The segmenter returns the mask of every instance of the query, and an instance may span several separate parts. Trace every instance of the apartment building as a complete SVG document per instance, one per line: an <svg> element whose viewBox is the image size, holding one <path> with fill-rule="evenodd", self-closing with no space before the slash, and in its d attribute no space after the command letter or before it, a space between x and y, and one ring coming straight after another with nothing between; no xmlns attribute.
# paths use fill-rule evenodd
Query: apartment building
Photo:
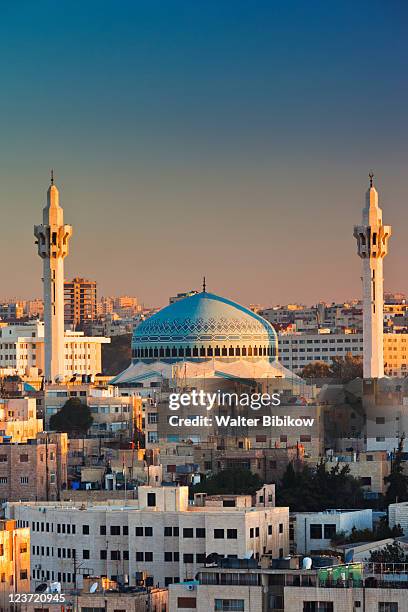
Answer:
<svg viewBox="0 0 408 612"><path fill-rule="evenodd" d="M265 553L281 558L289 553L289 508L275 507L267 492L259 495L253 506L251 496L231 496L199 500L200 505L188 504L188 487L162 486L141 486L138 490L138 500L97 503L76 504L67 502L55 503L9 503L6 507L6 516L17 520L19 525L29 526L31 530L32 586L44 579L59 580L65 589L73 585L74 561L81 564L83 574L106 576L112 579L126 581L127 577L130 585L138 585L142 579L146 585L166 586L171 583L193 579L209 555L240 557L252 555L258 558Z"/></svg>
<svg viewBox="0 0 408 612"><path fill-rule="evenodd" d="M44 372L44 322L36 321L25 324L17 325L6 325L0 327L0 370L7 370L14 374L23 375L31 371ZM65 377L71 377L75 375L95 375L101 372L102 368L101 361L101 345L110 342L110 338L85 336L82 332L66 331L65 333Z"/></svg>
<svg viewBox="0 0 408 612"><path fill-rule="evenodd" d="M0 443L0 498L1 502L20 500L30 501L43 500L58 500L61 489L65 487L67 482L67 433L43 432L38 434L36 438L23 443L16 443L4 442Z"/></svg>
<svg viewBox="0 0 408 612"><path fill-rule="evenodd" d="M43 420L36 418L36 399L25 397L23 398L0 398L0 436L4 438L9 438L14 442L27 442L27 440L35 438L37 434L43 430Z"/></svg>
<svg viewBox="0 0 408 612"><path fill-rule="evenodd" d="M5 612L12 609L9 603L9 595L13 593L30 592L30 530L26 527L17 528L15 520L0 520L0 612Z"/></svg>
<svg viewBox="0 0 408 612"><path fill-rule="evenodd" d="M330 364L334 356L344 357L349 353L355 356L362 356L363 352L363 337L362 333L327 333L327 330L318 332L302 334L298 333L279 334L279 360L284 366L293 371L299 372L309 363L317 361L322 361Z"/></svg>
<svg viewBox="0 0 408 612"><path fill-rule="evenodd" d="M82 327L83 324L96 319L97 291L96 281L92 281L82 278L76 277L70 281L64 281L64 316L65 326L75 330Z"/></svg>
<svg viewBox="0 0 408 612"><path fill-rule="evenodd" d="M359 530L368 529L372 529L372 509L354 510L348 510L336 509L319 512L313 512L295 513L295 540L296 550L298 554L309 554L313 552L330 548L332 538L338 533L343 532L348 535L353 528Z"/></svg>
<svg viewBox="0 0 408 612"><path fill-rule="evenodd" d="M278 563L264 559L266 563L254 564L252 560L221 560L217 567L206 567L199 572L196 580L189 583L169 585L169 609L173 612L206 612L210 610L222 612L360 612L406 612L407 584L401 577L406 574L408 568L407 564L386 565L366 563L340 565L332 564L322 558L323 566L307 569L299 569L299 558L291 558Z"/></svg>
<svg viewBox="0 0 408 612"><path fill-rule="evenodd" d="M89 431L90 435L107 436L122 432L132 438L135 432L142 429L142 400L134 395L121 396L117 387L90 383L67 383L62 385L53 384L47 385L44 394L44 407L45 423L47 428L51 416L60 410L69 399L78 398L90 408L94 421Z"/></svg>

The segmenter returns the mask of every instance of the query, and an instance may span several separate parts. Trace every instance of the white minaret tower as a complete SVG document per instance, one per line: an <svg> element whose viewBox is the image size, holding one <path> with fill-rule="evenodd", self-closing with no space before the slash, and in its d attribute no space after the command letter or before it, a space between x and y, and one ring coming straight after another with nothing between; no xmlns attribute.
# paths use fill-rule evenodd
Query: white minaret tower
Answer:
<svg viewBox="0 0 408 612"><path fill-rule="evenodd" d="M34 227L34 234L37 239L38 253L43 260L43 286L45 337L45 382L53 382L64 379L64 259L67 255L69 250L69 240L72 234L72 226L63 224L63 210L59 203L59 191L54 184L53 171L51 171L51 182L47 194L47 204L43 210L43 224Z"/></svg>
<svg viewBox="0 0 408 612"><path fill-rule="evenodd" d="M370 184L366 194L366 201L362 217L362 225L354 226L354 235L357 240L358 254L363 259L363 339L364 343L363 372L364 378L382 378L384 374L383 341L383 259L388 253L388 240L391 235L391 226L385 226L382 222L382 211L378 204L378 194L373 184L374 174L369 173Z"/></svg>

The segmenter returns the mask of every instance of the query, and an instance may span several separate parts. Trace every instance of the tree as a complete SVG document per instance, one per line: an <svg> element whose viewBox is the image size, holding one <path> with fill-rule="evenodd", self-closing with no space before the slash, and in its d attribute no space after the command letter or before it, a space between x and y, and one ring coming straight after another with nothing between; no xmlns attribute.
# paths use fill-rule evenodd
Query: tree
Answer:
<svg viewBox="0 0 408 612"><path fill-rule="evenodd" d="M256 491L262 487L263 483L259 476L246 469L227 469L210 476L202 482L192 488L192 493L204 492L210 495L225 494L244 494L253 495Z"/></svg>
<svg viewBox="0 0 408 612"><path fill-rule="evenodd" d="M68 433L71 436L86 434L93 422L93 418L90 411L89 407L78 398L70 398L59 411L50 417L50 428L55 431L64 432Z"/></svg>
<svg viewBox="0 0 408 612"><path fill-rule="evenodd" d="M382 540L389 538L395 538L404 534L400 524L390 528L386 519L382 517L373 530L367 529L359 530L354 527L348 535L344 532L338 532L332 539L332 543L338 545L359 542L372 542Z"/></svg>
<svg viewBox="0 0 408 612"><path fill-rule="evenodd" d="M388 544L384 547L376 551L372 551L370 557L369 561L375 563L408 563L408 557L405 553L401 546L398 542L394 542L393 544Z"/></svg>
<svg viewBox="0 0 408 612"><path fill-rule="evenodd" d="M404 433L399 440L398 447L393 460L390 474L385 478L385 482L389 484L385 495L385 499L387 506L391 503L407 501L408 499L408 476L404 475L403 462L403 450L405 437Z"/></svg>
<svg viewBox="0 0 408 612"><path fill-rule="evenodd" d="M348 352L344 358L335 355L332 359L331 369L333 377L339 379L344 383L359 378L363 378L363 360L361 356L355 356Z"/></svg>
<svg viewBox="0 0 408 612"><path fill-rule="evenodd" d="M345 465L341 468L339 463L327 470L327 461L322 459L314 468L307 466L296 472L292 464L288 465L277 490L277 505L288 506L294 511L300 512L311 511L319 511L334 508L363 508L363 491L360 481L349 474L349 466Z"/></svg>
<svg viewBox="0 0 408 612"><path fill-rule="evenodd" d="M301 377L307 379L311 379L328 378L332 376L332 373L330 367L326 362L320 361L315 361L308 364L303 368L301 373Z"/></svg>

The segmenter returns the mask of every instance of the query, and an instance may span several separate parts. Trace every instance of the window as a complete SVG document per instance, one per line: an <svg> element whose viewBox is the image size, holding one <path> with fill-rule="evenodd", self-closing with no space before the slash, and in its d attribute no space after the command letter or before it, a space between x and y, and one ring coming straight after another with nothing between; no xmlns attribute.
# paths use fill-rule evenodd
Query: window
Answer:
<svg viewBox="0 0 408 612"><path fill-rule="evenodd" d="M23 484L28 484L29 481L28 476L21 476L20 479L20 483Z"/></svg>
<svg viewBox="0 0 408 612"><path fill-rule="evenodd" d="M310 524L310 538L313 539L322 539L322 525L320 524Z"/></svg>
<svg viewBox="0 0 408 612"><path fill-rule="evenodd" d="M206 536L206 532L205 528L196 528L196 538L205 538Z"/></svg>
<svg viewBox="0 0 408 612"><path fill-rule="evenodd" d="M153 552L145 552L144 558L145 556L145 562L153 562Z"/></svg>
<svg viewBox="0 0 408 612"><path fill-rule="evenodd" d="M111 560L115 560L117 561L121 559L121 555L119 550L112 550L110 554Z"/></svg>
<svg viewBox="0 0 408 612"><path fill-rule="evenodd" d="M281 535L284 531L284 527L283 523L279 523L279 532Z"/></svg>
<svg viewBox="0 0 408 612"><path fill-rule="evenodd" d="M84 549L83 552L82 558L85 559L89 559L90 557L90 551L86 549Z"/></svg>
<svg viewBox="0 0 408 612"><path fill-rule="evenodd" d="M173 556L172 552L165 552L164 555L164 561L167 562L172 562L173 560Z"/></svg>
<svg viewBox="0 0 408 612"><path fill-rule="evenodd" d="M101 525L100 528L100 535L106 535L106 527L105 525Z"/></svg>
<svg viewBox="0 0 408 612"><path fill-rule="evenodd" d="M324 539L332 539L336 534L336 525L334 524L325 524L324 527Z"/></svg>
<svg viewBox="0 0 408 612"><path fill-rule="evenodd" d="M206 554L204 553L200 553L196 554L196 563L203 564L205 563L206 559Z"/></svg>
<svg viewBox="0 0 408 612"><path fill-rule="evenodd" d="M385 424L385 417L376 417L376 424Z"/></svg>
<svg viewBox="0 0 408 612"><path fill-rule="evenodd" d="M273 531L273 527L270 523L268 526L268 535L272 535Z"/></svg>
<svg viewBox="0 0 408 612"><path fill-rule="evenodd" d="M398 612L398 603L394 602L379 602L378 605L378 612Z"/></svg>
<svg viewBox="0 0 408 612"><path fill-rule="evenodd" d="M28 462L28 454L21 454L20 457L20 462Z"/></svg>
<svg viewBox="0 0 408 612"><path fill-rule="evenodd" d="M21 570L20 573L20 580L27 580L28 577L27 570Z"/></svg>
<svg viewBox="0 0 408 612"><path fill-rule="evenodd" d="M136 559L137 563L139 560L139 562L144 560L144 556L143 552L137 551L136 554Z"/></svg>
<svg viewBox="0 0 408 612"><path fill-rule="evenodd" d="M178 597L177 600L177 605L178 609L183 609L190 608L195 609L197 608L197 604L196 599L195 597Z"/></svg>
<svg viewBox="0 0 408 612"><path fill-rule="evenodd" d="M333 602L306 601L304 601L303 606L303 612L333 612L334 610Z"/></svg>
<svg viewBox="0 0 408 612"><path fill-rule="evenodd" d="M168 537L169 535L171 538L172 534L172 527L164 527L164 536Z"/></svg>
<svg viewBox="0 0 408 612"><path fill-rule="evenodd" d="M105 550L100 550L100 559L102 560L106 560L107 558L107 551Z"/></svg>
<svg viewBox="0 0 408 612"><path fill-rule="evenodd" d="M224 539L224 529L214 529L214 539Z"/></svg>
<svg viewBox="0 0 408 612"><path fill-rule="evenodd" d="M183 538L193 538L194 535L193 528L183 528Z"/></svg>
<svg viewBox="0 0 408 612"><path fill-rule="evenodd" d="M89 535L90 531L89 530L89 525L83 525L82 527L82 531L83 535Z"/></svg>
<svg viewBox="0 0 408 612"><path fill-rule="evenodd" d="M237 529L227 529L227 539L237 539Z"/></svg>
<svg viewBox="0 0 408 612"><path fill-rule="evenodd" d="M215 605L214 610L218 612L244 612L244 600L240 599L215 599Z"/></svg>
<svg viewBox="0 0 408 612"><path fill-rule="evenodd" d="M186 563L193 563L194 561L194 555L189 553L184 553L183 556L183 562Z"/></svg>
<svg viewBox="0 0 408 612"><path fill-rule="evenodd" d="M154 493L148 493L147 496L147 503L148 507L155 507L156 505L156 494Z"/></svg>
<svg viewBox="0 0 408 612"><path fill-rule="evenodd" d="M138 536L143 536L143 527L136 527L135 530L135 535Z"/></svg>
<svg viewBox="0 0 408 612"><path fill-rule="evenodd" d="M120 535L120 526L118 526L112 525L110 528L110 534L113 535Z"/></svg>
<svg viewBox="0 0 408 612"><path fill-rule="evenodd" d="M361 477L360 480L361 485L364 486L371 486L372 482L372 481L371 477Z"/></svg>
<svg viewBox="0 0 408 612"><path fill-rule="evenodd" d="M153 536L153 528L151 527L145 527L145 536L149 536L147 537Z"/></svg>

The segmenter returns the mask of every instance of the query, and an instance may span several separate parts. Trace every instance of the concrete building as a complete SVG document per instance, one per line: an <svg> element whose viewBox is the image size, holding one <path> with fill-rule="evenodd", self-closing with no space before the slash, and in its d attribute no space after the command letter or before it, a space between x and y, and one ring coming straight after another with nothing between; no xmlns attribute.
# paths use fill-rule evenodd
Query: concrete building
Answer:
<svg viewBox="0 0 408 612"><path fill-rule="evenodd" d="M43 261L44 320L45 324L45 377L48 382L53 382L59 379L63 380L65 376L64 343L64 260L69 251L69 241L72 234L72 226L64 224L63 210L59 203L59 191L55 185L52 171L51 182L47 194L47 203L43 211L43 224L33 227L39 254Z"/></svg>
<svg viewBox="0 0 408 612"><path fill-rule="evenodd" d="M363 211L362 224L354 227L354 235L357 240L358 254L363 261L363 270L362 274L363 286L363 322L364 354L363 373L365 378L382 378L384 374L383 335L383 260L388 251L388 241L391 234L391 226L384 226L382 220L382 211L378 204L378 194L373 184L373 174L370 172L370 184L366 194L366 203Z"/></svg>
<svg viewBox="0 0 408 612"><path fill-rule="evenodd" d="M343 532L348 535L354 527L356 530L368 529L372 529L372 509L356 510L335 510L328 510L321 512L314 512L296 513L295 536L295 540L296 550L298 554L309 554L315 551L325 550L330 548L331 540L337 533Z"/></svg>
<svg viewBox="0 0 408 612"><path fill-rule="evenodd" d="M258 495L258 504L253 506L251 496L229 496L206 500L201 496L199 505L189 505L188 500L188 488L169 486L141 486L138 491L138 499L123 505L123 501L76 505L72 503L8 503L5 515L31 527L32 551L32 585L49 575L50 579L62 582L65 589L73 585L73 558L82 564L84 574L106 576L113 579L129 580L130 585L136 585L141 580L147 580L146 584L164 586L175 582L193 579L209 554L215 553L225 556L243 557L250 554L257 558L264 554L280 557L287 555L289 550L288 522L288 507L273 507L273 502Z"/></svg>
<svg viewBox="0 0 408 612"><path fill-rule="evenodd" d="M39 434L36 438L23 443L0 443L0 499L2 503L9 501L24 500L28 501L45 500L55 500L59 499L61 489L65 487L67 482L67 433L44 432Z"/></svg>
<svg viewBox="0 0 408 612"><path fill-rule="evenodd" d="M9 595L15 593L30 592L30 531L28 527L17 527L15 521L11 520L0 520L0 612L5 612L11 610L12 608L9 602Z"/></svg>
<svg viewBox="0 0 408 612"><path fill-rule="evenodd" d="M279 334L279 354L281 363L287 368L295 372L299 372L308 364L316 361L320 361L330 364L334 356L343 358L348 354L355 356L363 356L363 333L326 333L330 330L321 330L314 333L283 333Z"/></svg>
<svg viewBox="0 0 408 612"><path fill-rule="evenodd" d="M388 509L389 517L389 523L390 527L400 525L403 530L405 535L408 535L408 502L404 502L394 503L389 505Z"/></svg>
<svg viewBox="0 0 408 612"><path fill-rule="evenodd" d="M35 398L22 397L24 398L0 398L0 435L4 438L9 438L14 442L27 442L28 439L36 438L37 434L43 430L43 420L36 418L36 402Z"/></svg>
<svg viewBox="0 0 408 612"><path fill-rule="evenodd" d="M205 612L209 610L243 612L350 612L402 612L406 610L407 582L400 577L408 567L403 564L383 567L379 564L362 563L355 565L329 565L307 569L299 569L299 558L292 558L279 563L275 560L253 566L252 560L221 560L216 567L206 567L198 573L197 580L187 584L175 584L169 586L169 609L173 612Z"/></svg>
<svg viewBox="0 0 408 612"><path fill-rule="evenodd" d="M355 478L359 479L366 493L381 494L385 494L387 486L384 479L390 474L391 466L391 457L384 451L374 451L370 452L364 452L349 454L334 454L325 465L328 471L338 463L341 468L346 465L349 469L349 474Z"/></svg>
<svg viewBox="0 0 408 612"><path fill-rule="evenodd" d="M45 327L43 322L37 321L18 325L9 325L0 327L0 370L8 370L13 374L24 375L34 372L45 374ZM74 375L84 375L93 376L101 372L102 368L101 357L101 348L102 344L111 342L109 338L84 336L83 332L75 332L67 330L63 336L63 355L64 359L63 370L64 379L70 378Z"/></svg>
<svg viewBox="0 0 408 612"><path fill-rule="evenodd" d="M136 431L142 429L142 400L134 395L130 396L122 396L116 387L109 385L104 386L91 383L67 383L63 384L47 385L44 394L44 411L46 428L48 427L50 417L61 409L64 404L71 398L78 398L89 406L94 420L90 430L90 435L107 436L121 433L132 439Z"/></svg>
<svg viewBox="0 0 408 612"><path fill-rule="evenodd" d="M96 281L92 281L82 278L76 277L69 281L64 281L64 313L65 327L69 327L73 330L81 329L84 324L96 319L97 290Z"/></svg>

